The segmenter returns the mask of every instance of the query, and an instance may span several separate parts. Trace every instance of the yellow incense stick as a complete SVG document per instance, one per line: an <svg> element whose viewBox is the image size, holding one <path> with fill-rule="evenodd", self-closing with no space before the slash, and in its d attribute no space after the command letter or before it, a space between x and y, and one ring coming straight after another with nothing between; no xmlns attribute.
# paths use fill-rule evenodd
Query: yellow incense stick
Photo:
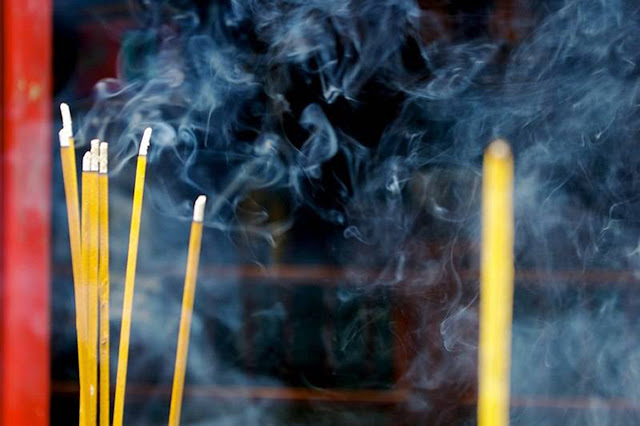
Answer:
<svg viewBox="0 0 640 426"><path fill-rule="evenodd" d="M206 201L206 197L202 195L197 198L194 207L194 212L191 228L183 295L182 307L174 372L173 385L171 397L169 421L169 426L178 426L180 422L180 418L189 341L191 321L194 302L195 288L197 278L203 226L204 209Z"/></svg>
<svg viewBox="0 0 640 426"><path fill-rule="evenodd" d="M82 381L82 376L86 374L84 356L81 343L84 333L84 320L81 309L82 304L79 289L82 279L82 272L80 224L80 219L76 162L74 142L72 132L71 121L69 107L65 104L61 104L61 110L65 126L59 133L60 153L67 211L74 289L74 294L76 309L76 324L78 359L80 384ZM86 421L83 401L80 405L80 425L84 425Z"/></svg>
<svg viewBox="0 0 640 426"><path fill-rule="evenodd" d="M99 140L95 139L91 141L91 159L90 172L87 176L87 183L89 187L88 226L88 244L87 248L88 264L87 274L88 288L88 342L89 384L90 394L88 420L91 425L95 425L97 421L97 407L98 375L97 350L98 328L98 234L99 201L98 186L99 152Z"/></svg>
<svg viewBox="0 0 640 426"><path fill-rule="evenodd" d="M89 207L91 199L90 194L91 155L89 151L83 156L82 174L81 181L82 179L81 218L81 247L82 279L79 288L79 296L80 302L77 307L78 312L80 312L83 330L81 338L81 352L83 355L83 368L84 374L80 377L81 381L80 386L81 400L83 416L85 425L89 425L90 411L90 369L88 309L89 297L88 283L89 257L90 234L89 229L90 222L89 217Z"/></svg>
<svg viewBox="0 0 640 426"><path fill-rule="evenodd" d="M509 411L511 339L514 270L513 257L514 228L513 221L513 160L509 146L505 141L497 140L489 145L484 155L482 197L482 234L480 312L478 421L478 426L505 426L509 424Z"/></svg>
<svg viewBox="0 0 640 426"><path fill-rule="evenodd" d="M110 373L109 352L110 348L109 333L109 326L110 322L109 313L110 278L109 273L109 223L108 170L108 146L107 142L101 142L100 147L99 194L99 284L100 318L99 336L100 368L99 386L100 404L99 422L101 426L109 426L110 394Z"/></svg>
<svg viewBox="0 0 640 426"><path fill-rule="evenodd" d="M115 393L113 421L113 426L122 426L123 420L129 346L131 321L135 280L141 214L147 161L147 152L151 135L151 128L146 128L141 143L137 162L132 211L127 263L125 275L125 282L120 337Z"/></svg>

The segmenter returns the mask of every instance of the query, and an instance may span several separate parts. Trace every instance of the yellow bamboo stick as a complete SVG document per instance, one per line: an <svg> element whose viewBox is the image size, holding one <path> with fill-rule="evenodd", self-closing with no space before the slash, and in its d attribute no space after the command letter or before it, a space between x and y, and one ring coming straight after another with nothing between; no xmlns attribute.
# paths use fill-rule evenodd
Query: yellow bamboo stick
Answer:
<svg viewBox="0 0 640 426"><path fill-rule="evenodd" d="M89 186L88 227L88 244L87 248L88 264L87 274L88 288L88 342L89 384L90 394L88 420L91 425L97 425L98 362L97 355L98 323L98 236L99 199L98 188L99 150L99 140L95 139L91 141L91 160L90 171L87 176L87 182Z"/></svg>
<svg viewBox="0 0 640 426"><path fill-rule="evenodd" d="M170 407L169 426L179 426L180 420L185 374L187 360L190 330L193 308L200 253L202 235L204 211L206 200L206 196L202 195L195 200L193 219L191 227L183 295L182 307L175 363L173 383Z"/></svg>
<svg viewBox="0 0 640 426"><path fill-rule="evenodd" d="M510 365L511 349L511 331L514 269L513 258L514 227L513 222L513 160L509 146L504 140L496 140L489 145L484 155L482 198L482 241L480 307L479 366L478 426L505 426L509 424Z"/></svg>
<svg viewBox="0 0 640 426"><path fill-rule="evenodd" d="M134 291L141 214L147 161L147 152L151 135L151 128L146 128L140 146L137 162L132 211L127 263L125 275L125 282L120 337L115 393L113 421L113 426L123 426L124 400L125 396L131 321Z"/></svg>
<svg viewBox="0 0 640 426"><path fill-rule="evenodd" d="M64 125L59 134L60 152L63 178L67 211L71 257L74 286L74 294L76 314L76 324L78 359L79 377L81 385L83 376L86 376L84 356L81 342L85 332L82 311L81 293L80 288L82 280L82 261L80 227L80 219L76 160L71 117L68 105L63 103L60 107ZM84 403L81 398L79 414L79 425L85 425L85 416Z"/></svg>
<svg viewBox="0 0 640 426"><path fill-rule="evenodd" d="M100 147L99 196L99 287L100 313L100 334L99 339L100 347L100 374L99 381L100 411L99 422L100 426L109 426L110 396L110 373L109 352L110 348L109 331L110 318L109 313L110 282L109 267L109 221L108 156L108 146L107 142L101 142Z"/></svg>
<svg viewBox="0 0 640 426"><path fill-rule="evenodd" d="M81 337L81 352L83 355L83 369L84 373L81 377L81 381L80 386L82 410L85 425L89 425L90 413L90 382L89 339L88 309L89 297L88 283L89 253L90 238L89 227L90 223L89 216L90 195L91 153L87 151L83 158L82 171L81 226L81 238L82 242L81 246L82 276L81 284L79 288L79 296L80 302L77 308L81 315L83 334Z"/></svg>

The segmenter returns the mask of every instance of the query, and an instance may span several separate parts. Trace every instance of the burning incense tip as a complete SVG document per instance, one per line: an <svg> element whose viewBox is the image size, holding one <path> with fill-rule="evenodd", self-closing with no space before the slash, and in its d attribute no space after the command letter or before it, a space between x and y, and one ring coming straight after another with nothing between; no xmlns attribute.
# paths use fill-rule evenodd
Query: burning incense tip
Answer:
<svg viewBox="0 0 640 426"><path fill-rule="evenodd" d="M70 135L67 128L63 127L59 132L59 142L61 147L69 147L70 145L69 141Z"/></svg>
<svg viewBox="0 0 640 426"><path fill-rule="evenodd" d="M90 171L91 169L91 164L92 156L90 151L84 154L82 164L82 171Z"/></svg>
<svg viewBox="0 0 640 426"><path fill-rule="evenodd" d="M490 143L487 149L487 154L491 155L498 158L507 158L511 156L511 150L509 144L505 141L501 139L497 139Z"/></svg>
<svg viewBox="0 0 640 426"><path fill-rule="evenodd" d="M98 139L93 139L91 142L91 151L90 149L91 157L91 171L98 171L99 169L100 157L99 150L100 140Z"/></svg>
<svg viewBox="0 0 640 426"><path fill-rule="evenodd" d="M204 211L207 197L203 195L199 195L194 204L194 208L193 221L198 222L202 222L204 218Z"/></svg>
<svg viewBox="0 0 640 426"><path fill-rule="evenodd" d="M60 106L61 116L62 114L63 127L68 130L69 138L73 134L72 123L71 115L69 106L65 103L61 103Z"/></svg>
<svg viewBox="0 0 640 426"><path fill-rule="evenodd" d="M139 155L144 156L148 155L147 154L149 145L152 132L152 129L149 127L145 129L141 142L139 151Z"/></svg>
<svg viewBox="0 0 640 426"><path fill-rule="evenodd" d="M106 142L101 142L99 148L99 173L104 174L108 173L108 143Z"/></svg>

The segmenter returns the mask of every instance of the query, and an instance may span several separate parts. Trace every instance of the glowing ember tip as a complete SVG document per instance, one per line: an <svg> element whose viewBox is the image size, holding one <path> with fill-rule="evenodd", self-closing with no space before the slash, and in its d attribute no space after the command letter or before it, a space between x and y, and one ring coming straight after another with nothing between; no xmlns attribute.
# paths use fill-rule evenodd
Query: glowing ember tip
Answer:
<svg viewBox="0 0 640 426"><path fill-rule="evenodd" d="M145 129L141 142L139 151L139 155L144 156L148 155L147 154L149 145L152 132L152 129L149 127Z"/></svg>
<svg viewBox="0 0 640 426"><path fill-rule="evenodd" d="M65 103L61 103L60 105L60 109L62 117L63 127L68 130L70 136L73 134L72 126L72 122L70 110L69 106Z"/></svg>
<svg viewBox="0 0 640 426"><path fill-rule="evenodd" d="M193 221L200 222L202 222L204 218L204 211L207 197L203 195L199 195L194 204L194 208Z"/></svg>

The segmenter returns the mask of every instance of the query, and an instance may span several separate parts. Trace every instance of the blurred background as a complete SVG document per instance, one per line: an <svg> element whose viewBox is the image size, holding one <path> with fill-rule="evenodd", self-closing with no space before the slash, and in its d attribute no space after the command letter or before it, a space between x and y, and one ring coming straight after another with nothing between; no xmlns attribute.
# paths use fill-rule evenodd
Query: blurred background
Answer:
<svg viewBox="0 0 640 426"><path fill-rule="evenodd" d="M513 425L631 425L640 422L640 351L638 347L638 258L640 150L635 149L639 126L640 27L636 2L619 0L562 0L422 1L398 0L308 1L97 1L56 0L51 3L3 1L3 172L0 189L3 248L2 424L75 424L78 411L78 381L73 290L66 212L56 133L60 127L59 101L72 106L79 158L92 137L110 141L111 275L111 376L114 381L137 144L145 126L154 127L143 212L124 423L147 426L167 423L192 202L200 192L209 195L188 363L182 425L473 425L476 417L480 182L482 150L493 137L509 139L515 155L516 285L514 302L511 419Z"/></svg>

